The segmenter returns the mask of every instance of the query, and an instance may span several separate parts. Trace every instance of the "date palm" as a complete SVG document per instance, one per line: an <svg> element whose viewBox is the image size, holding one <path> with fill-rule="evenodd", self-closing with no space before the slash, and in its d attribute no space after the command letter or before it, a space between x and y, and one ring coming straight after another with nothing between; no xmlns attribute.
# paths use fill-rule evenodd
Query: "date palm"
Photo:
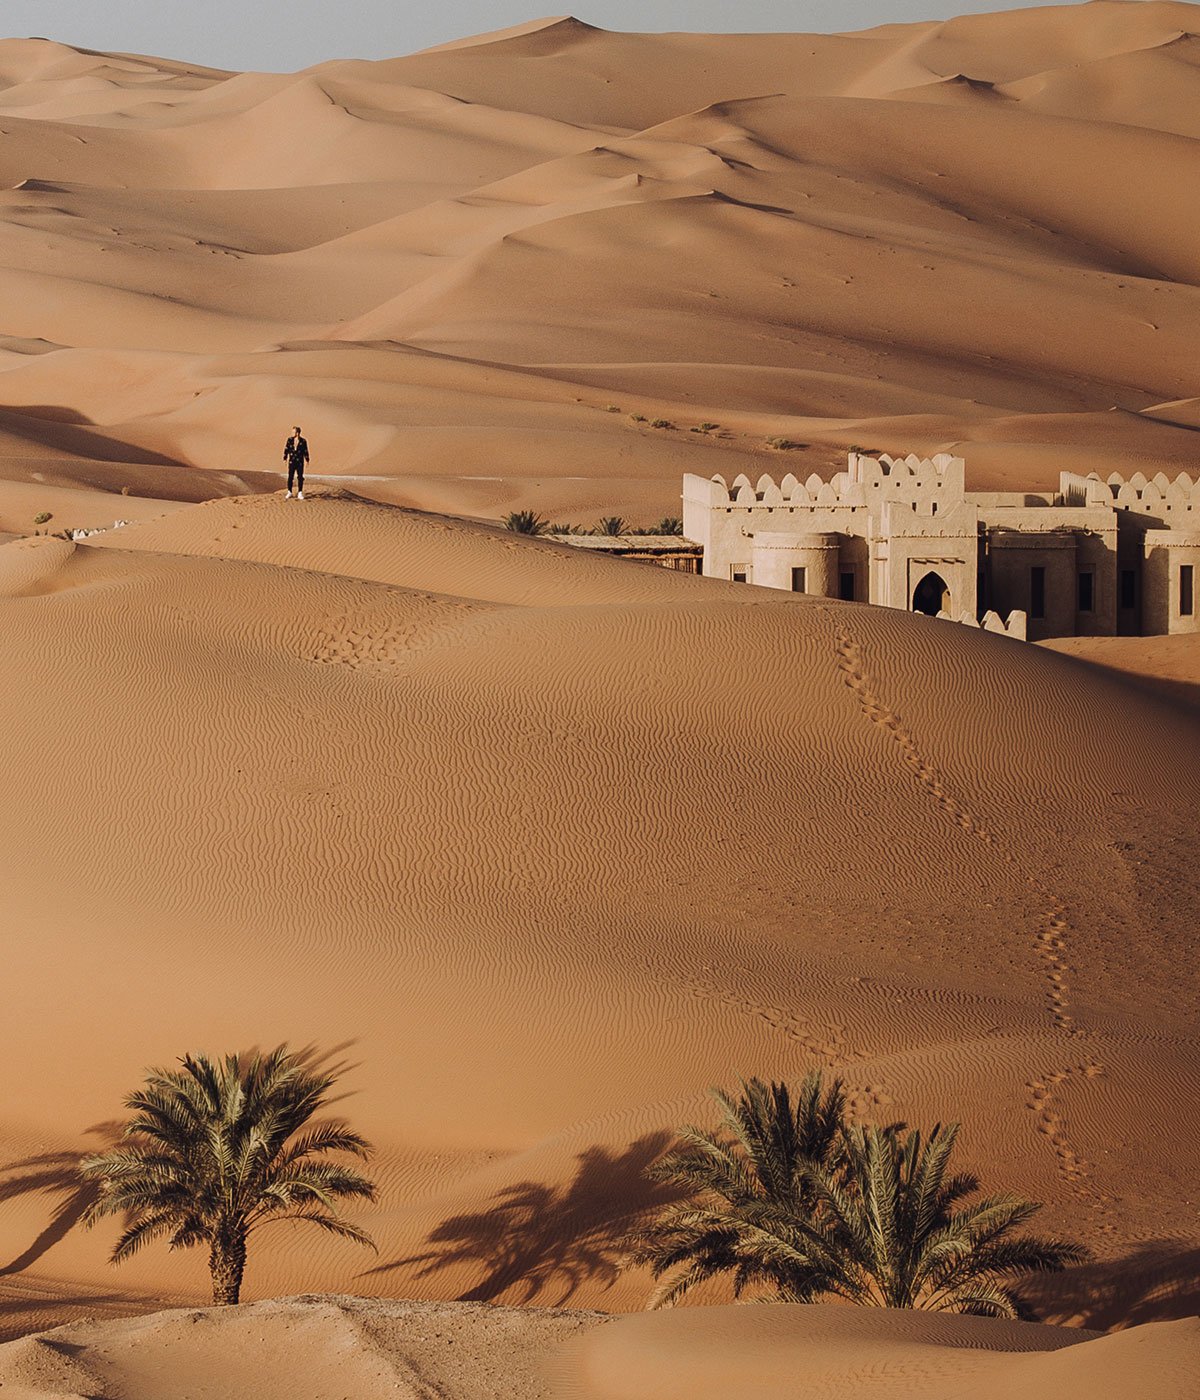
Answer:
<svg viewBox="0 0 1200 1400"><path fill-rule="evenodd" d="M229 1056L217 1063L202 1055L183 1057L180 1070L150 1069L145 1083L124 1101L133 1114L124 1125L121 1145L83 1160L80 1173L100 1192L83 1219L88 1226L109 1215L124 1215L126 1225L111 1253L112 1263L121 1263L150 1242L164 1238L172 1249L208 1245L214 1304L238 1303L249 1238L265 1225L286 1221L308 1222L334 1234L370 1246L370 1237L336 1212L339 1199L374 1199L375 1186L352 1166L329 1156L369 1157L369 1143L340 1123L312 1123L336 1079L282 1046L265 1055Z"/></svg>
<svg viewBox="0 0 1200 1400"><path fill-rule="evenodd" d="M650 1303L655 1307L673 1304L693 1287L724 1274L731 1274L735 1296L752 1287L765 1286L783 1301L806 1301L815 1294L818 1279L807 1248L816 1202L810 1179L814 1167L834 1167L846 1097L840 1079L825 1087L818 1071L805 1077L794 1098L785 1084L749 1080L736 1098L717 1088L711 1092L721 1111L721 1128L714 1133L691 1125L680 1130L681 1145L649 1169L654 1180L676 1187L687 1199L666 1208L634 1243L631 1261L649 1265L659 1284Z"/></svg>
<svg viewBox="0 0 1200 1400"><path fill-rule="evenodd" d="M974 1174L946 1175L960 1126L938 1124L926 1139L918 1130L906 1135L873 1127L845 1127L837 1165L812 1167L809 1176L818 1204L818 1232L811 1249L824 1274L821 1291L863 1305L943 1311L1001 1318L1031 1319L1032 1313L1010 1280L1031 1272L1055 1272L1088 1257L1082 1246L1016 1233L1041 1207L1009 1193L964 1203L980 1189Z"/></svg>

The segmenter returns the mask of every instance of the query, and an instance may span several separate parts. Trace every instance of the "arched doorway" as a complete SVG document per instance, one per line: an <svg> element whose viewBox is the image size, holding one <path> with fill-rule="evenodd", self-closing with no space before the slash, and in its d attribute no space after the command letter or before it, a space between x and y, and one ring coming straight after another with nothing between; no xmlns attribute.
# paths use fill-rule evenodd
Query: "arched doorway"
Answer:
<svg viewBox="0 0 1200 1400"><path fill-rule="evenodd" d="M951 596L948 586L939 574L930 570L918 583L913 594L912 609L930 616L935 616L942 611L951 611Z"/></svg>

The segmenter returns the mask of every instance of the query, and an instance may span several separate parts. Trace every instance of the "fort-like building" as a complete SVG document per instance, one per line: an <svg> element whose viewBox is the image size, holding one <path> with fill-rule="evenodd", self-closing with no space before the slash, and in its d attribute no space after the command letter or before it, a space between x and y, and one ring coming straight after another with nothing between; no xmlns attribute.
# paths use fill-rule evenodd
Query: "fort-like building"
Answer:
<svg viewBox="0 0 1200 1400"><path fill-rule="evenodd" d="M1062 472L1058 492L999 493L966 491L963 459L942 453L930 459L877 457L851 452L846 470L825 481L814 475L802 482L790 473L778 483L765 474L755 486L741 475L728 487L723 478L684 477L683 536L702 545L704 575L827 597L861 601L941 615L1034 640L1050 636L1177 633L1199 631L1194 576L1200 561L1200 484L1187 475L1120 478Z"/></svg>

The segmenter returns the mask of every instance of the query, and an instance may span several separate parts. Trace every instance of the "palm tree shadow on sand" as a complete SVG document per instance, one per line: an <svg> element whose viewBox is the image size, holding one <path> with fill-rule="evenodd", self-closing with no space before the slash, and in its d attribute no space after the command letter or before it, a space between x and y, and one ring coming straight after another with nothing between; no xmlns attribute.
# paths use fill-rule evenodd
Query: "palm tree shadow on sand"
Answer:
<svg viewBox="0 0 1200 1400"><path fill-rule="evenodd" d="M649 1180L644 1173L674 1138L666 1131L643 1136L619 1153L595 1146L578 1155L575 1177L563 1187L525 1181L499 1191L491 1208L446 1219L429 1234L427 1252L386 1262L368 1271L366 1277L384 1275L419 1264L418 1280L455 1267L483 1273L478 1282L457 1296L458 1301L490 1302L508 1293L510 1302L526 1304L546 1290L553 1295L544 1305L564 1306L585 1281L611 1287L620 1275L626 1251L625 1237L646 1213L679 1199L676 1189Z"/></svg>
<svg viewBox="0 0 1200 1400"><path fill-rule="evenodd" d="M41 1154L14 1161L0 1168L0 1204L26 1196L45 1195L54 1203L47 1223L27 1247L10 1260L0 1263L0 1278L20 1273L34 1264L77 1225L98 1194L97 1184L83 1181L78 1170L83 1152L69 1150ZM120 1138L122 1123L114 1121L95 1125L86 1133L96 1139L98 1149L103 1150L116 1144Z"/></svg>

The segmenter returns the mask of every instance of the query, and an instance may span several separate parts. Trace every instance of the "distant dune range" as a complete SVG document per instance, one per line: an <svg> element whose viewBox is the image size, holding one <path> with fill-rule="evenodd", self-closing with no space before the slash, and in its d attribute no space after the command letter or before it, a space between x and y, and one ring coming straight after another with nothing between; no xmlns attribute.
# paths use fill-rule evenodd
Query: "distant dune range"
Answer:
<svg viewBox="0 0 1200 1400"><path fill-rule="evenodd" d="M1175 472L1194 463L1200 418L1196 141L1200 134L1200 6L1097 2L834 35L697 36L605 33L573 19L551 20L386 62L334 61L290 75L222 73L168 60L93 53L35 39L0 42L0 471L184 500L261 488L293 420L307 428L319 473L358 478L355 490L410 505L493 516L515 505L586 521L609 509L644 520L674 509L682 471L829 470L848 447L964 453L972 486L1047 487L1062 467Z"/></svg>
<svg viewBox="0 0 1200 1400"><path fill-rule="evenodd" d="M47 535L0 544L0 624L7 645L1 694L7 1003L0 1030L7 1085L0 1111L0 1322L9 1334L77 1316L204 1299L204 1258L151 1249L118 1271L106 1265L107 1233L81 1234L70 1166L81 1148L102 1141L142 1068L190 1049L311 1041L348 1063L346 1112L378 1144L382 1202L361 1217L379 1240L379 1256L299 1231L264 1237L246 1278L251 1298L302 1290L638 1309L648 1294L645 1276L620 1271L621 1240L635 1212L658 1199L641 1174L677 1122L708 1117L705 1089L754 1073L794 1078L815 1064L846 1076L858 1116L923 1123L962 1117L964 1159L989 1183L1045 1200L1044 1228L1090 1242L1098 1260L1035 1291L1048 1316L1102 1327L1195 1311L1200 1074L1193 922L1200 882L1200 762L1193 709L1117 673L941 621L691 578L332 492L299 504L264 495L158 509L129 498L140 521L76 545Z"/></svg>

